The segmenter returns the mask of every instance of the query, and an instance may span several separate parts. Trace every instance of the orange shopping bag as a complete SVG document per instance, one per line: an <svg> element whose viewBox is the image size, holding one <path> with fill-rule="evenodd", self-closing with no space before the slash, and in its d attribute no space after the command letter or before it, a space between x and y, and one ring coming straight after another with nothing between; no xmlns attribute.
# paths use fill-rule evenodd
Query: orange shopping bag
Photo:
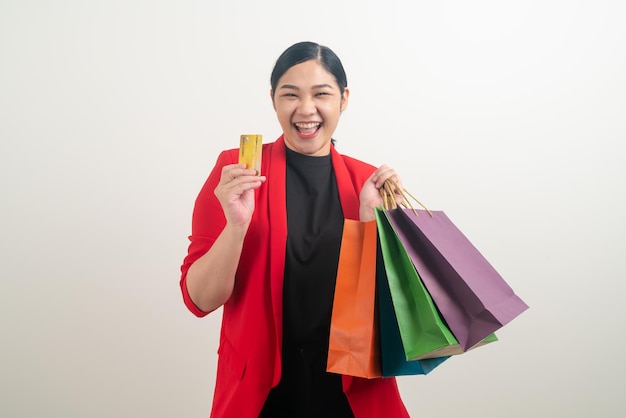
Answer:
<svg viewBox="0 0 626 418"><path fill-rule="evenodd" d="M375 299L376 285L376 252L377 240L376 221L363 222L345 219L344 224L332 311L327 371L347 375L368 378L381 377L380 350Z"/></svg>

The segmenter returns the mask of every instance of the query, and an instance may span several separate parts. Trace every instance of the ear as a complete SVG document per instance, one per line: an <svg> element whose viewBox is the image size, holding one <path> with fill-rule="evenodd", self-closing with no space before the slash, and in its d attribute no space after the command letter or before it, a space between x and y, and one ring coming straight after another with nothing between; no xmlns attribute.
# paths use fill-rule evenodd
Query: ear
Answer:
<svg viewBox="0 0 626 418"><path fill-rule="evenodd" d="M342 96L340 104L340 111L342 112L346 110L348 105L348 101L350 90L346 87Z"/></svg>
<svg viewBox="0 0 626 418"><path fill-rule="evenodd" d="M276 111L276 107L274 101L274 93L272 89L270 89L270 96L272 103L272 105L275 111Z"/></svg>

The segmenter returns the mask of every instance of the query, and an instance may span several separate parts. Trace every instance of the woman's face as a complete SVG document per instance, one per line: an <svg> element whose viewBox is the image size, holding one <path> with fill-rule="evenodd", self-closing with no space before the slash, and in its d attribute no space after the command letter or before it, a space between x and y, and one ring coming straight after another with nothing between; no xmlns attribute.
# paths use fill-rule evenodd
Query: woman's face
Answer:
<svg viewBox="0 0 626 418"><path fill-rule="evenodd" d="M287 147L299 153L314 156L328 155L330 151L331 138L337 126L341 112L346 109L349 91L346 87L342 96L338 85L333 75L315 60L309 60L291 67L279 80L273 93L273 105L284 134L285 143Z"/></svg>

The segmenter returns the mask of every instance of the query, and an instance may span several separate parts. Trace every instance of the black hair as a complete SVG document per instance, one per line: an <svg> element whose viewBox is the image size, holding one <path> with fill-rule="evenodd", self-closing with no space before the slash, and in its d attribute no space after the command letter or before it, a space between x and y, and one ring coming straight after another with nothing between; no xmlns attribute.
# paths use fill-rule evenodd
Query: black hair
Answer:
<svg viewBox="0 0 626 418"><path fill-rule="evenodd" d="M292 66L311 60L315 60L321 64L327 71L333 75L339 87L342 97L347 84L347 77L340 59L330 48L313 42L304 41L295 44L286 49L278 58L272 71L270 79L272 95L276 88L279 80Z"/></svg>

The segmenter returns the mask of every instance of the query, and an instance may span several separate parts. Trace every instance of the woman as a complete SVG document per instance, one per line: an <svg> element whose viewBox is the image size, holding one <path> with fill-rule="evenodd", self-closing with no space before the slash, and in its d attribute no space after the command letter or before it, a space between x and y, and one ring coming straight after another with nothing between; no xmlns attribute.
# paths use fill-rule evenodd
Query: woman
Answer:
<svg viewBox="0 0 626 418"><path fill-rule="evenodd" d="M343 222L345 218L366 221L374 219L374 208L383 204L379 190L387 179L400 180L394 170L385 166L378 168L338 153L331 139L342 113L347 107L349 94L345 72L339 58L328 48L309 41L292 45L278 58L271 76L271 99L284 134L273 143L263 144L261 174L238 164L238 149L223 151L196 200L188 254L182 266L181 289L186 306L200 318L223 305L223 313L216 384L211 417L255 417L408 417L394 379L364 379L325 372L332 304Z"/></svg>

